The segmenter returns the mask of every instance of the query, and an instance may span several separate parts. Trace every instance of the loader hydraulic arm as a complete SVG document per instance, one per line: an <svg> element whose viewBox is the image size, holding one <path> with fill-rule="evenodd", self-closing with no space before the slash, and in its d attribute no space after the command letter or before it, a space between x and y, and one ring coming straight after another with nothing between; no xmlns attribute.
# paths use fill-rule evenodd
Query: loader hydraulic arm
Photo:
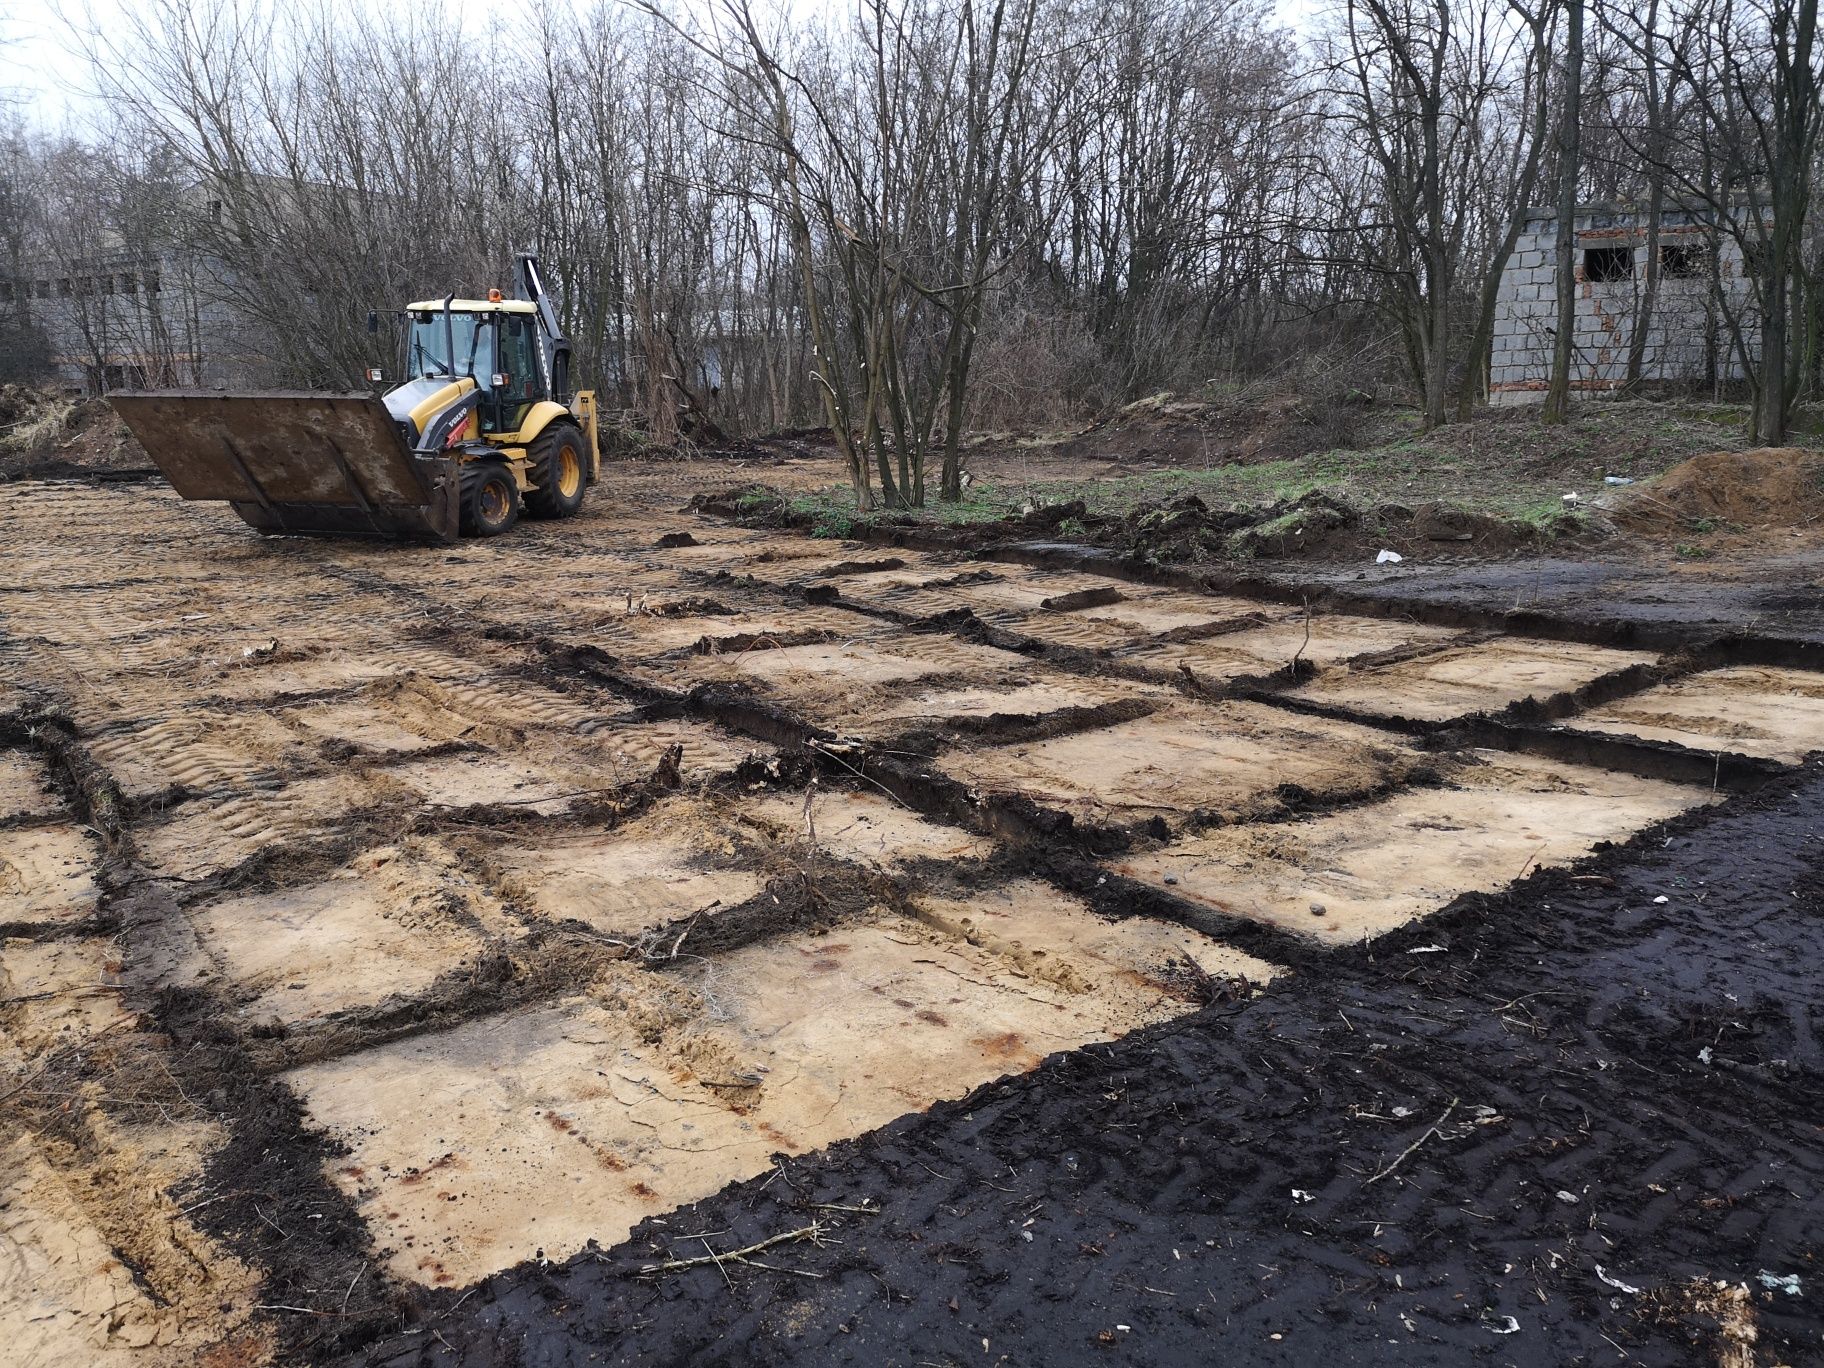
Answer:
<svg viewBox="0 0 1824 1368"><path fill-rule="evenodd" d="M570 368L571 346L544 286L536 255L532 253L519 253L518 258L521 296L535 305L540 323L540 359L545 369L546 391L556 403L570 403Z"/></svg>

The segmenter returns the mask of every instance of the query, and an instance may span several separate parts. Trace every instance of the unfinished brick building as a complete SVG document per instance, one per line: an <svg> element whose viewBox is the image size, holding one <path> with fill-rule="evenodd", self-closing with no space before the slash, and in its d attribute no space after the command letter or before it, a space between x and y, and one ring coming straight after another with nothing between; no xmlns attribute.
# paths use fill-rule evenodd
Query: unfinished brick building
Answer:
<svg viewBox="0 0 1824 1368"><path fill-rule="evenodd" d="M1742 378L1743 370L1736 337L1753 346L1754 287L1738 245L1730 235L1714 231L1711 213L1699 207L1668 205L1662 214L1658 247L1658 286L1651 309L1644 309L1648 280L1647 214L1643 205L1604 203L1580 206L1575 217L1576 297L1572 389L1585 392L1611 390L1625 383L1637 323L1642 324L1640 379L1645 382L1698 384ZM1550 377L1556 322L1555 211L1533 210L1504 272L1498 296L1489 385L1491 404L1522 404L1542 399Z"/></svg>

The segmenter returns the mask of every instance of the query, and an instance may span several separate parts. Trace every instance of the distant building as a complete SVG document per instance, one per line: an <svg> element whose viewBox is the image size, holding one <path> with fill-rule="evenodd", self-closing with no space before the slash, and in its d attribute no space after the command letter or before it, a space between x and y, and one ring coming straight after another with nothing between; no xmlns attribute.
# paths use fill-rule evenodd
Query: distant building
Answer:
<svg viewBox="0 0 1824 1368"><path fill-rule="evenodd" d="M199 215L220 213L220 201L207 198L200 185L179 192L178 211L161 219L161 229L131 242L113 229L98 229L88 241L55 243L49 253L22 262L17 276L0 275L0 306L17 311L43 331L55 380L91 394L138 388L221 388L244 383L249 369L248 330L233 308L223 302L225 273L210 253L194 243L190 231Z"/></svg>
<svg viewBox="0 0 1824 1368"><path fill-rule="evenodd" d="M1743 378L1741 359L1735 341L1737 328L1751 351L1755 342L1753 267L1730 234L1716 232L1708 209L1668 204L1660 218L1658 295L1646 326L1640 379L1649 383L1706 383ZM1575 326L1571 387L1578 392L1607 391L1625 383L1635 324L1641 312L1647 276L1647 214L1643 205L1592 204L1579 207L1574 218ZM1550 379L1556 327L1556 213L1546 209L1532 211L1504 272L1498 294L1489 386L1491 404L1512 405L1542 400Z"/></svg>

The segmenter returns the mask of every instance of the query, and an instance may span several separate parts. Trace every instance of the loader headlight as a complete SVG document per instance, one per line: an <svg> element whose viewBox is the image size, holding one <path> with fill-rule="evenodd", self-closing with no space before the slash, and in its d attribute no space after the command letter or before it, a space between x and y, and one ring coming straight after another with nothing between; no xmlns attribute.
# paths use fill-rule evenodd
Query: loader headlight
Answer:
<svg viewBox="0 0 1824 1368"><path fill-rule="evenodd" d="M365 373L366 378L369 382L378 384L382 382L384 377L382 369L377 367L367 368Z"/></svg>
<svg viewBox="0 0 1824 1368"><path fill-rule="evenodd" d="M506 373L496 373L491 376L491 386L496 389L501 389L507 387L511 381L511 376Z"/></svg>

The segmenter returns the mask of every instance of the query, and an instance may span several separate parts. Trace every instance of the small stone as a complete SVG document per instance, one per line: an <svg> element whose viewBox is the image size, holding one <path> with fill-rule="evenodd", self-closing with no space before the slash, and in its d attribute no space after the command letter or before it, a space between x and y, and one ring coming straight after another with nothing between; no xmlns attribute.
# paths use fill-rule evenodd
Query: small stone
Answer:
<svg viewBox="0 0 1824 1368"><path fill-rule="evenodd" d="M1320 917L1325 916L1327 910L1324 904L1317 902L1312 902L1309 906L1309 911L1312 916Z"/></svg>
<svg viewBox="0 0 1824 1368"><path fill-rule="evenodd" d="M1166 875L1163 881L1166 885L1171 886L1177 885L1179 881L1177 877L1172 875Z"/></svg>

